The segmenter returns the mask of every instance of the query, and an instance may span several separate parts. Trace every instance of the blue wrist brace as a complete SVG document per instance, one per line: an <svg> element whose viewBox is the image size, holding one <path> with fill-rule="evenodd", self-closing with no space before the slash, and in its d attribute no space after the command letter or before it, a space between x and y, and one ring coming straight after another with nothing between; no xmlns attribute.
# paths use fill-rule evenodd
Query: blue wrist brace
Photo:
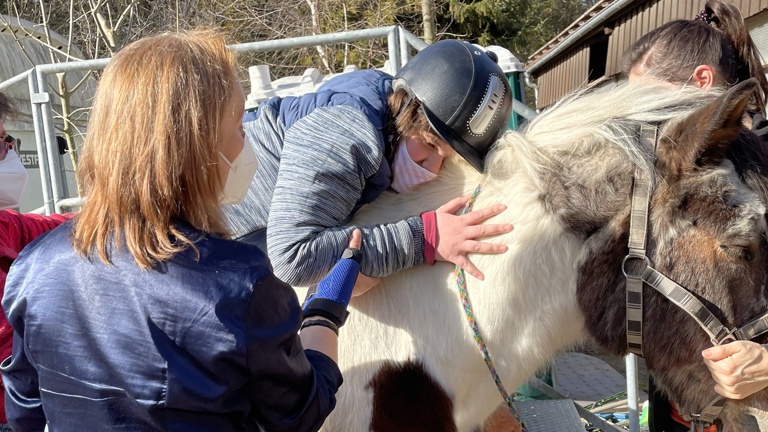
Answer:
<svg viewBox="0 0 768 432"><path fill-rule="evenodd" d="M348 314L346 308L349 303L360 268L361 252L357 249L347 248L340 260L328 275L317 285L316 292L308 297L303 308L305 317L316 316L321 316L330 320L340 327L344 324Z"/></svg>

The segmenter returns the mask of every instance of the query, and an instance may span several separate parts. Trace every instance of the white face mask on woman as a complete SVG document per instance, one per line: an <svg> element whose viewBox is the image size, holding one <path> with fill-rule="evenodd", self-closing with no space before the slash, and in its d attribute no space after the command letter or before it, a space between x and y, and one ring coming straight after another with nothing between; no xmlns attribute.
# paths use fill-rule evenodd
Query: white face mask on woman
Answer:
<svg viewBox="0 0 768 432"><path fill-rule="evenodd" d="M229 165L229 169L224 186L219 198L220 204L225 205L237 204L243 201L258 167L258 161L252 146L246 139L239 155L231 162L219 151L220 157Z"/></svg>
<svg viewBox="0 0 768 432"><path fill-rule="evenodd" d="M19 206L27 185L28 175L26 170L16 154L15 150L9 150L4 160L0 161L0 209L11 208L15 208Z"/></svg>
<svg viewBox="0 0 768 432"><path fill-rule="evenodd" d="M393 174L392 188L399 193L403 193L408 191L420 184L433 180L437 175L414 162L407 150L406 139L400 141L397 148L392 168Z"/></svg>

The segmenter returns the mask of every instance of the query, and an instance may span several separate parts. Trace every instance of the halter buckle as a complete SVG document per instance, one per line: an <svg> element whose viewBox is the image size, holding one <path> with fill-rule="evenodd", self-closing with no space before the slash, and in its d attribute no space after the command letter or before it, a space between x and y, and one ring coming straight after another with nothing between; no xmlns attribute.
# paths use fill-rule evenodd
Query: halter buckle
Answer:
<svg viewBox="0 0 768 432"><path fill-rule="evenodd" d="M715 346L721 345L730 339L731 343L732 342L737 340L734 334L737 330L737 328L729 329L724 326L721 326L717 333L711 340L712 344Z"/></svg>
<svg viewBox="0 0 768 432"><path fill-rule="evenodd" d="M691 428L690 432L703 432L707 428L707 424L699 421L697 420L691 420Z"/></svg>
<svg viewBox="0 0 768 432"><path fill-rule="evenodd" d="M632 279L642 279L642 274L646 268L651 267L651 263L648 257L643 254L639 254L631 252L627 255L626 255L622 262L622 271L625 278ZM631 270L628 270L627 265L631 260L643 260L644 264L638 271L637 273L632 273Z"/></svg>
<svg viewBox="0 0 768 432"><path fill-rule="evenodd" d="M700 420L701 414L691 414L690 427L690 432L704 432L706 428L710 426L711 424L707 422Z"/></svg>

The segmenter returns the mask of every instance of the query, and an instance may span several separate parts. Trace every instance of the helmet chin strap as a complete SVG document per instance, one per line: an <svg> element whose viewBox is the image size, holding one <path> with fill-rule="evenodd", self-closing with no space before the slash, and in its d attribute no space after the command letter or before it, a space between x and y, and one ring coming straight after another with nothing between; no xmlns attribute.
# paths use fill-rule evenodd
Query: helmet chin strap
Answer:
<svg viewBox="0 0 768 432"><path fill-rule="evenodd" d="M395 118L395 123L399 122L398 121L406 111L408 107L412 102L414 98L414 97L406 88L407 96L407 98L403 103L400 109Z"/></svg>

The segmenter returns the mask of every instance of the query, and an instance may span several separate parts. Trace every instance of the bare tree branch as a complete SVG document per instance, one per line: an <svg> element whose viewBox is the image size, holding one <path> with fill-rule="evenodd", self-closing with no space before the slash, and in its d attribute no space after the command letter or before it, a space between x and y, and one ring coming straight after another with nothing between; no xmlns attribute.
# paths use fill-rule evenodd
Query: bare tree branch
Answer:
<svg viewBox="0 0 768 432"><path fill-rule="evenodd" d="M305 0L310 9L312 24L312 34L315 35L320 34L320 27L318 14L318 10L319 0ZM333 70L328 60L328 57L324 47L317 45L316 48L318 54L324 66L327 71L332 72Z"/></svg>

